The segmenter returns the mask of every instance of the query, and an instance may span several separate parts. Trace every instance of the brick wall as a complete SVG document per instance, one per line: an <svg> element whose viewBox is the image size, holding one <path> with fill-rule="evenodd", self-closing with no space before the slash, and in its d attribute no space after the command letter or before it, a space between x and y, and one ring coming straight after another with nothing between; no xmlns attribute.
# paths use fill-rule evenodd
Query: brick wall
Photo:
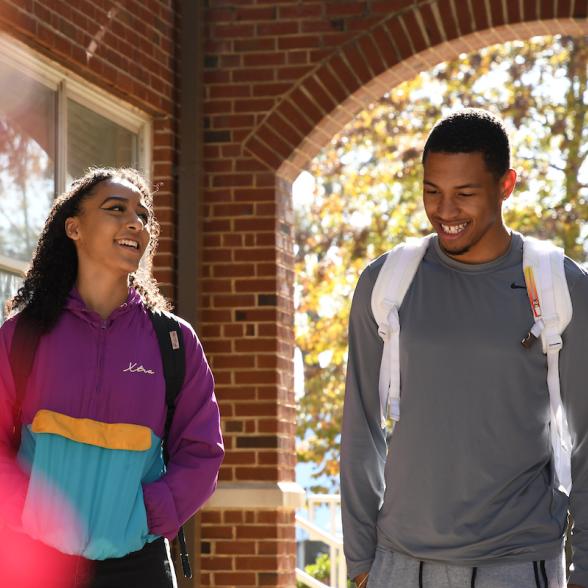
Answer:
<svg viewBox="0 0 588 588"><path fill-rule="evenodd" d="M496 42L556 32L586 33L587 0L518 0L506 2L446 0L209 0L205 1L204 144L204 248L201 275L201 335L215 373L227 450L219 491L202 516L202 586L294 586L294 511L292 502L276 498L277 482L294 480L293 309L293 224L291 182L306 164L356 112L396 84L445 59ZM163 183L157 198L163 231L156 275L170 287L174 282L174 201L173 166L175 158L174 112L174 5L173 0L70 0L2 0L0 20L9 33L95 83L147 111L154 119L154 179ZM104 25L96 56L87 63L85 49Z"/></svg>
<svg viewBox="0 0 588 588"><path fill-rule="evenodd" d="M293 479L295 404L293 394L293 226L291 182L306 164L355 113L396 84L441 61L486 45L539 34L586 31L586 1L462 2L458 0L421 1L295 0L209 0L205 14L206 41L205 54L205 259L202 273L204 334L213 363L224 420L228 455L220 477L226 485L246 487L253 482ZM205 549L203 586L293 586L292 547L280 546L278 561L262 558L263 543L251 540L235 543L243 524L254 527L255 516L268 516L268 510L234 512L217 507L204 514L202 533ZM247 573L238 571L244 549L252 557ZM287 524L292 512L284 508L273 512ZM236 526L229 524L234 518L245 517ZM276 565L279 573L269 576Z"/></svg>

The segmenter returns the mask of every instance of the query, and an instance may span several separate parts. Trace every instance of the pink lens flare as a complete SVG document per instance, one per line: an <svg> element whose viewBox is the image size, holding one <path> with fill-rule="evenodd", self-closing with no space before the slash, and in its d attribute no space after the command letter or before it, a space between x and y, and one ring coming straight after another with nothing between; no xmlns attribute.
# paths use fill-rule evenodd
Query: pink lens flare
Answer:
<svg viewBox="0 0 588 588"><path fill-rule="evenodd" d="M65 555L21 533L3 529L0 535L0 586L24 588L73 588L75 577L79 578L87 574L87 561L82 558Z"/></svg>

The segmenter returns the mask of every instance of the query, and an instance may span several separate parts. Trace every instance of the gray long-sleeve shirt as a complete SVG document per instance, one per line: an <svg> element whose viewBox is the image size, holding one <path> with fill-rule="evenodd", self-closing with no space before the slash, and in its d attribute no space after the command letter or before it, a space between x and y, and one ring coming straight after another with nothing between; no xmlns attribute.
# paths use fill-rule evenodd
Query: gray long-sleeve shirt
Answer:
<svg viewBox="0 0 588 588"><path fill-rule="evenodd" d="M550 459L549 410L546 358L538 341L530 350L520 344L533 322L522 269L522 237L515 233L508 253L492 262L474 265L460 263L444 254L434 238L400 307L400 364L401 384L400 419L386 445L386 433L380 426L378 379L383 345L371 309L371 293L384 260L383 256L370 264L360 277L352 303L349 332L349 354L341 449L341 491L345 551L350 578L369 571L377 545L421 559L471 566L490 565L506 561L527 561L554 558L562 547L569 499L553 487ZM574 517L574 572L570 580L588 588L588 274L567 258L565 268L573 305L573 320L564 332L560 363L561 391L573 438L571 511Z"/></svg>

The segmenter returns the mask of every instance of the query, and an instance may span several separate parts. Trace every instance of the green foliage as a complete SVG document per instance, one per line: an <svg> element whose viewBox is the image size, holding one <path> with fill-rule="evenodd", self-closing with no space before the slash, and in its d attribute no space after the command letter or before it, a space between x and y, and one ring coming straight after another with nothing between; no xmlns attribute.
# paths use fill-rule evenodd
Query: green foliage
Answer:
<svg viewBox="0 0 588 588"><path fill-rule="evenodd" d="M363 266L408 236L423 235L431 230L421 204L421 150L432 124L452 110L468 106L485 108L502 116L511 138L512 164L519 174L517 189L504 210L507 225L524 233L553 239L565 247L567 253L578 261L586 260L588 204L587 56L588 37L546 37L488 47L478 53L463 55L398 86L361 113L312 161L309 171L316 180L315 196L309 205L296 207L296 269L297 283L296 342L304 358L305 392L299 403L298 432L298 461L316 463L315 477L328 476L336 488L345 375L348 315L354 287Z"/></svg>
<svg viewBox="0 0 588 588"><path fill-rule="evenodd" d="M304 567L305 572L322 582L328 585L330 580L330 560L329 555L324 553L318 555L314 564L310 564ZM297 588L307 588L305 584L297 581ZM347 582L348 588L353 588L354 584L348 580Z"/></svg>

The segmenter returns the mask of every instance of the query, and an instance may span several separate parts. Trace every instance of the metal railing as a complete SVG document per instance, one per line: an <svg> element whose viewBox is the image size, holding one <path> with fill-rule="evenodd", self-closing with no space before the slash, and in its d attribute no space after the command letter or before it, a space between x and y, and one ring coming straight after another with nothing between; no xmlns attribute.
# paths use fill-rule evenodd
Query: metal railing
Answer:
<svg viewBox="0 0 588 588"><path fill-rule="evenodd" d="M296 576L297 580L310 588L347 588L345 557L344 559L342 536L339 531L340 525L340 495L310 495L307 499L308 519L299 514L296 515L296 523L298 527L308 533L310 539L325 543L329 548L330 570L330 577L328 585L314 578L300 568L296 568ZM323 529L316 524L316 511L318 506L327 504L329 508L329 530Z"/></svg>

